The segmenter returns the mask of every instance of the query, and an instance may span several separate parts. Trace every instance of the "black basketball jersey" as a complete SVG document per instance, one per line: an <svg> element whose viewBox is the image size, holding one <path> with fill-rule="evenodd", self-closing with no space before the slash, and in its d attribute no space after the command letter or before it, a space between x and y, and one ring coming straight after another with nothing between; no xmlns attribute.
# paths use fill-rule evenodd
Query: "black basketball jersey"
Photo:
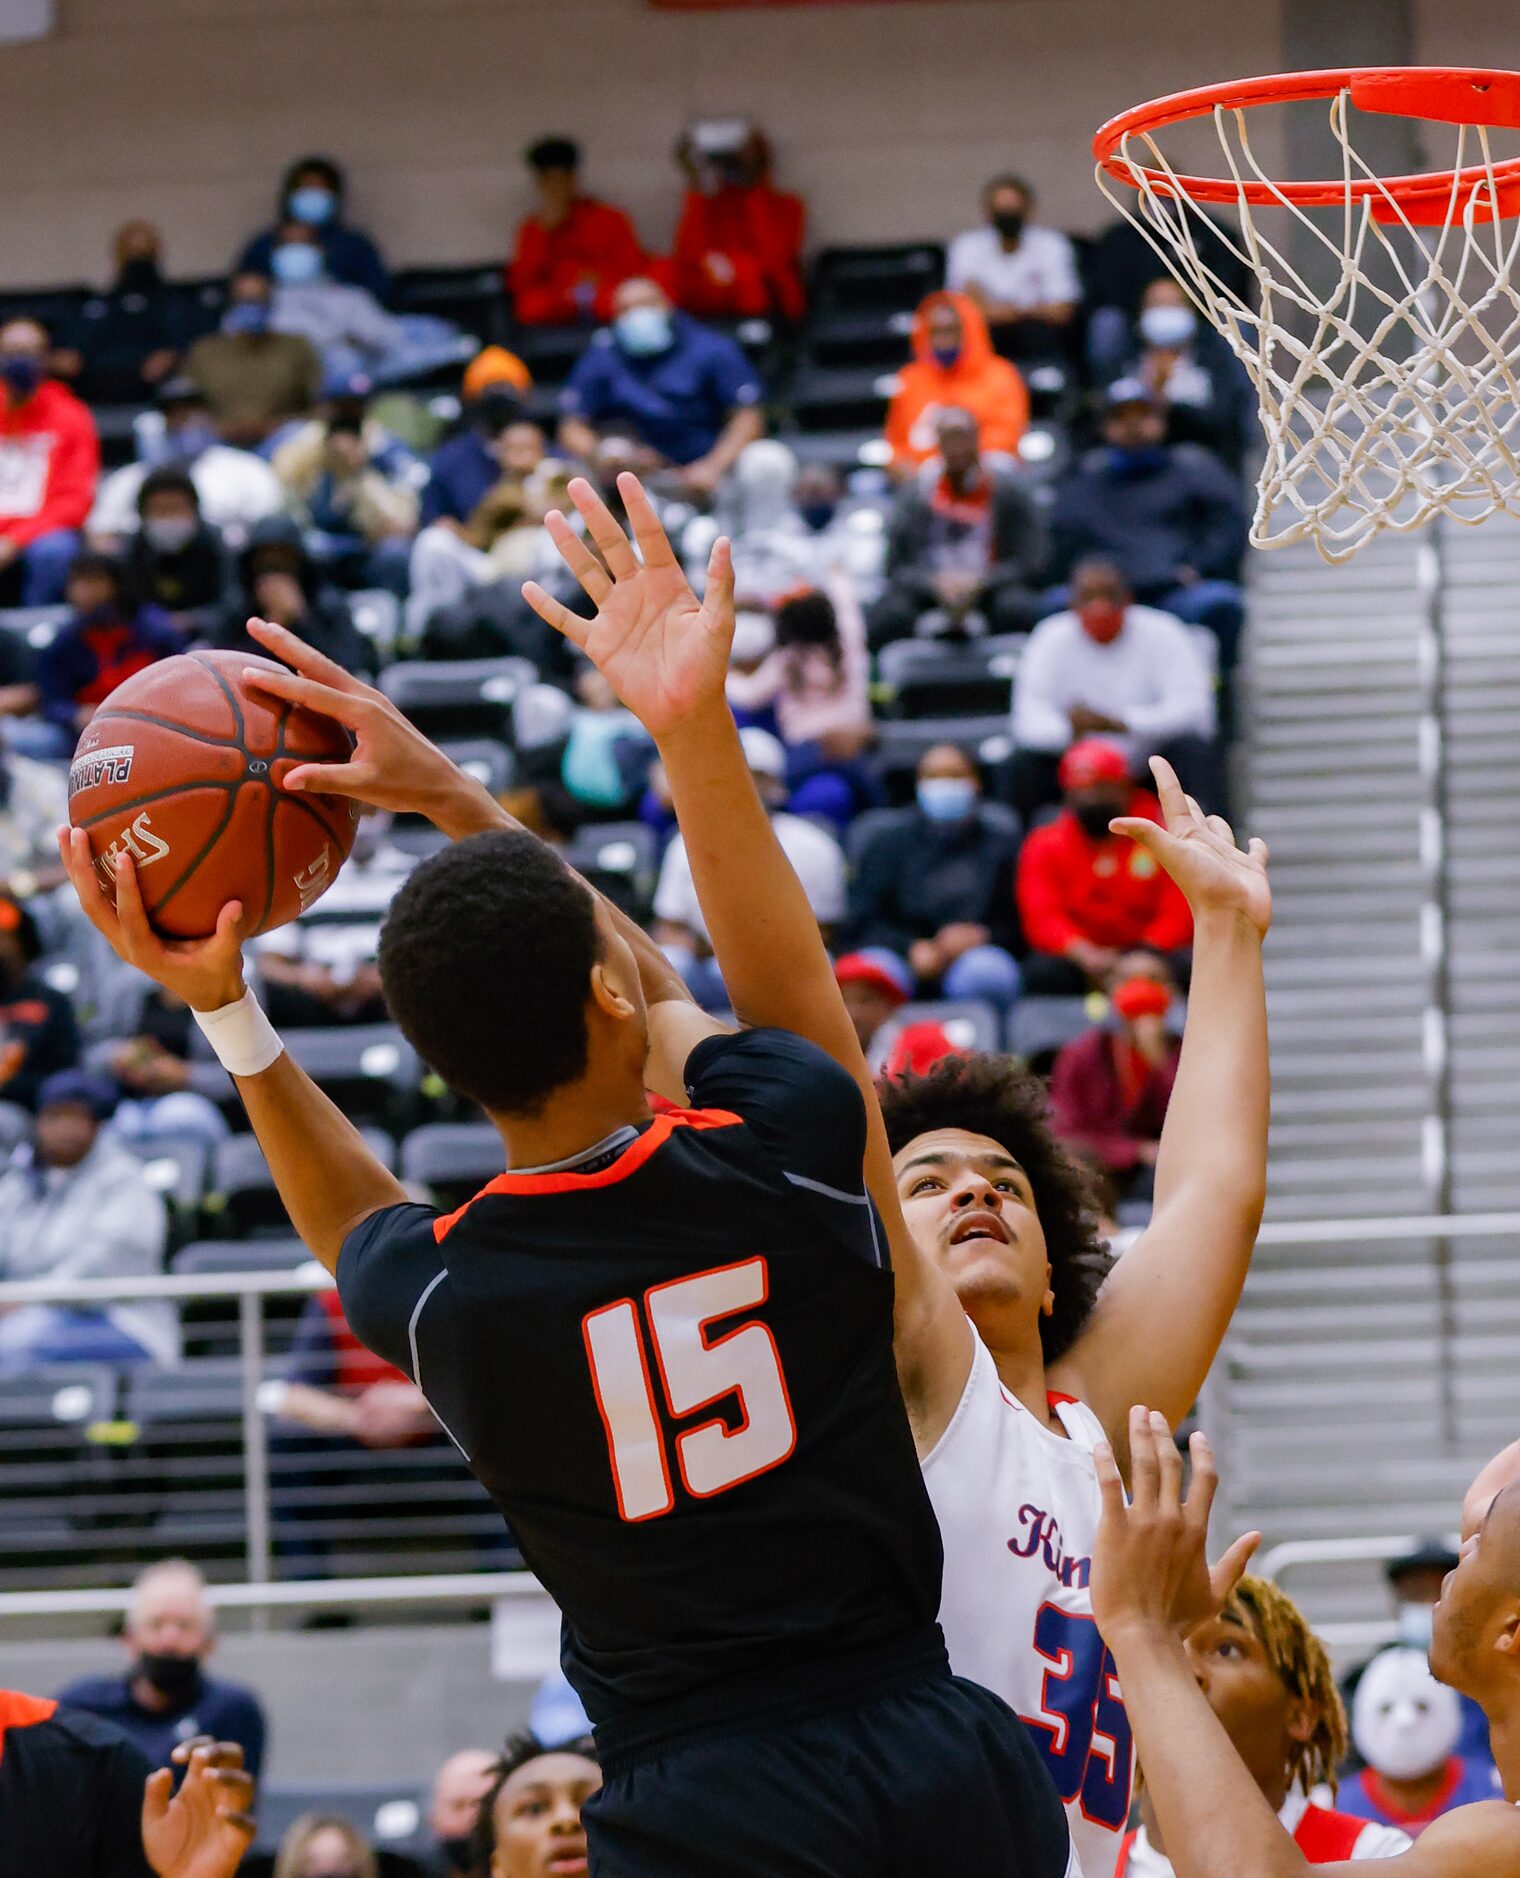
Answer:
<svg viewBox="0 0 1520 1878"><path fill-rule="evenodd" d="M854 1081L822 1052L789 1033L766 1029L704 1040L686 1065L693 1110L660 1115L645 1130L565 1169L505 1174L450 1217L410 1204L374 1214L347 1239L337 1268L340 1296L352 1327L371 1348L410 1374L510 1524L524 1556L564 1612L564 1666L594 1722L655 1710L672 1726L743 1713L747 1677L772 1700L795 1665L798 1687L827 1691L830 1655L862 1661L935 1631L942 1553L894 1371L891 1273L881 1223L863 1189L864 1102Z"/></svg>

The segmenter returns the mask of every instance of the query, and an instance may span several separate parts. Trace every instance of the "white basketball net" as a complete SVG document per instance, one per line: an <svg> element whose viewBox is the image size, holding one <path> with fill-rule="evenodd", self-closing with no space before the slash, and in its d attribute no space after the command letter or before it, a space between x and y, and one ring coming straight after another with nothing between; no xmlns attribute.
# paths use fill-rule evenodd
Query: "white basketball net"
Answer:
<svg viewBox="0 0 1520 1878"><path fill-rule="evenodd" d="M1252 154L1245 110L1216 107L1213 116L1236 192L1240 237L1212 221L1200 250L1205 205L1192 201L1150 133L1130 133L1115 149L1137 186L1131 189L1099 168L1098 185L1152 246L1248 370L1258 392L1266 447L1250 541L1263 549L1311 540L1326 560L1345 560L1382 528L1413 529L1441 510L1472 524L1505 509L1520 516L1520 294L1514 280L1520 221L1477 220L1475 212L1498 202L1487 128L1459 126L1454 169L1481 169L1483 178L1450 188L1440 226L1416 227L1350 142L1348 93L1330 103L1330 122L1343 156L1342 201L1312 214L1288 200ZM1334 284L1314 288L1260 229L1261 209L1248 200L1247 185L1264 185L1279 208L1336 264ZM1217 236L1260 282L1259 310L1222 281L1204 256ZM1374 205L1394 217L1387 225L1373 219Z"/></svg>

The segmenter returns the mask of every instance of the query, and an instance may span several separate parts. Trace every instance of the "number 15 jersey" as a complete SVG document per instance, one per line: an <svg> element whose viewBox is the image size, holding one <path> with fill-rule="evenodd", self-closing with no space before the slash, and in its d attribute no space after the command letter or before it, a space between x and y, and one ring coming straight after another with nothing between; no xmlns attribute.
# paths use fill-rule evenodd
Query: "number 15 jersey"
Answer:
<svg viewBox="0 0 1520 1878"><path fill-rule="evenodd" d="M511 1526L524 1556L564 1613L564 1668L596 1724L628 1715L673 1732L819 1694L884 1658L939 1652L940 1540L918 1467L892 1361L892 1282L881 1225L862 1187L865 1105L855 1082L818 1049L780 1030L706 1039L686 1064L692 1110L661 1116L555 1168L504 1174L451 1217L409 1204L373 1214L345 1242L336 1274L346 1315L363 1342L412 1376Z"/></svg>

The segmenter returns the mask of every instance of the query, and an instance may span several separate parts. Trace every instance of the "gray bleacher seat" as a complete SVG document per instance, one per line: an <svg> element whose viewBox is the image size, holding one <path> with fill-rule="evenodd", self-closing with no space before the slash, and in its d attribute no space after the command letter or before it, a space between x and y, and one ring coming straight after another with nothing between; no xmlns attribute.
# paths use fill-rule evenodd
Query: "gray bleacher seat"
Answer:
<svg viewBox="0 0 1520 1878"><path fill-rule="evenodd" d="M653 830L639 821L588 824L576 832L565 854L569 864L599 886L611 875L631 882L639 896L646 898L652 892L659 865L658 840Z"/></svg>
<svg viewBox="0 0 1520 1878"><path fill-rule="evenodd" d="M125 1143L142 1162L147 1183L182 1215L193 1215L199 1210L205 1190L211 1152L204 1139L185 1136L165 1136L150 1140L129 1140Z"/></svg>
<svg viewBox="0 0 1520 1878"><path fill-rule="evenodd" d="M240 1422L242 1399L242 1367L239 1357L215 1357L188 1362L174 1369L140 1367L129 1374L126 1385L126 1418L141 1428L183 1422L201 1427Z"/></svg>
<svg viewBox="0 0 1520 1878"><path fill-rule="evenodd" d="M978 640L906 639L887 644L878 655L878 670L882 683L892 691L894 713L905 718L957 715L977 716L1011 712L1012 684L1028 635L1007 633Z"/></svg>
<svg viewBox="0 0 1520 1878"><path fill-rule="evenodd" d="M396 595L384 589L364 589L347 595L348 610L355 625L379 650L383 662L394 656L401 630L401 605Z"/></svg>
<svg viewBox="0 0 1520 1878"><path fill-rule="evenodd" d="M117 1375L106 1365L75 1363L38 1368L21 1375L0 1377L0 1427L10 1436L17 1429L29 1427L37 1430L80 1428L108 1419L114 1411L117 1392Z"/></svg>
<svg viewBox="0 0 1520 1878"><path fill-rule="evenodd" d="M63 605L0 609L0 629L19 640L30 653L35 655L50 645L70 616L70 609Z"/></svg>
<svg viewBox="0 0 1520 1878"><path fill-rule="evenodd" d="M1001 1029L998 1014L991 1005L981 1000L939 1000L907 1003L899 1009L872 1041L872 1058L885 1063L903 1029L910 1024L930 1023L939 1025L957 1050L997 1052L1001 1044Z"/></svg>
<svg viewBox="0 0 1520 1878"><path fill-rule="evenodd" d="M420 1088L424 1072L419 1059L396 1027L388 1024L300 1027L286 1029L281 1036L289 1055L356 1120L367 1121L395 1132L394 1121L405 1120L405 1113ZM210 1050L198 1028L191 1036L192 1059L203 1064ZM213 1063L215 1068L230 1088L230 1079Z"/></svg>
<svg viewBox="0 0 1520 1878"><path fill-rule="evenodd" d="M516 770L514 752L505 744L488 738L471 738L440 743L444 753L462 770L484 786L495 797L512 787ZM421 815L401 814L394 819L389 838L398 847L421 858L447 845L447 838ZM320 901L315 911L320 912Z"/></svg>
<svg viewBox="0 0 1520 1878"><path fill-rule="evenodd" d="M358 1786L303 1786L262 1785L258 1797L256 1850L273 1851L295 1821L308 1811L348 1818L377 1849L408 1850L417 1839L423 1820L427 1797L425 1791L400 1783Z"/></svg>
<svg viewBox="0 0 1520 1878"><path fill-rule="evenodd" d="M451 1208L460 1204L506 1168L502 1139L490 1122L472 1123L432 1123L413 1130L400 1145L400 1171L403 1182L418 1183L431 1189L442 1207Z"/></svg>
<svg viewBox="0 0 1520 1878"><path fill-rule="evenodd" d="M1094 1025L1084 997L1024 997L1009 1011L1006 1048L1028 1062L1051 1056L1067 1043L1084 1034Z"/></svg>
<svg viewBox="0 0 1520 1878"><path fill-rule="evenodd" d="M271 1238L230 1243L223 1241L195 1241L181 1248L170 1260L171 1269L176 1275L193 1276L292 1271L312 1262L314 1256L301 1240L294 1238Z"/></svg>
<svg viewBox="0 0 1520 1878"><path fill-rule="evenodd" d="M380 688L411 721L435 740L474 738L507 738L510 734L510 706L518 689L535 681L538 673L528 660L514 656L494 659L443 661L406 661L388 667L381 677Z"/></svg>
<svg viewBox="0 0 1520 1878"><path fill-rule="evenodd" d="M289 1232L290 1222L276 1191L274 1180L256 1136L239 1133L217 1144L212 1160L207 1212L220 1218L228 1235L239 1238L273 1233L282 1238ZM394 1164L395 1144L389 1133L367 1126L360 1131L371 1151L388 1169Z"/></svg>
<svg viewBox="0 0 1520 1878"><path fill-rule="evenodd" d="M828 247L817 253L810 271L810 303L816 314L870 310L912 310L944 281L945 249L935 242L917 242L908 244Z"/></svg>
<svg viewBox="0 0 1520 1878"><path fill-rule="evenodd" d="M1013 747L1008 713L959 717L943 717L879 721L875 760L888 775L914 769L927 750L941 743L954 744L968 751L981 764L996 764L1012 754Z"/></svg>

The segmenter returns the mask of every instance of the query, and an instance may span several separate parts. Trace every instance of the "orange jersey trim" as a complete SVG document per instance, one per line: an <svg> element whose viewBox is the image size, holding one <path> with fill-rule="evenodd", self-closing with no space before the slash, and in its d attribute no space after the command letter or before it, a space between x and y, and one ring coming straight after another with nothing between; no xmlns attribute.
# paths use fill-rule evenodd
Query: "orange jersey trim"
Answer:
<svg viewBox="0 0 1520 1878"><path fill-rule="evenodd" d="M675 1110L657 1115L649 1127L608 1166L590 1174L568 1171L548 1174L506 1173L495 1178L455 1212L434 1221L434 1239L440 1243L478 1200L494 1195L539 1195L547 1193L585 1191L613 1185L629 1177L647 1162L677 1128L711 1129L742 1125L742 1117L722 1110Z"/></svg>

